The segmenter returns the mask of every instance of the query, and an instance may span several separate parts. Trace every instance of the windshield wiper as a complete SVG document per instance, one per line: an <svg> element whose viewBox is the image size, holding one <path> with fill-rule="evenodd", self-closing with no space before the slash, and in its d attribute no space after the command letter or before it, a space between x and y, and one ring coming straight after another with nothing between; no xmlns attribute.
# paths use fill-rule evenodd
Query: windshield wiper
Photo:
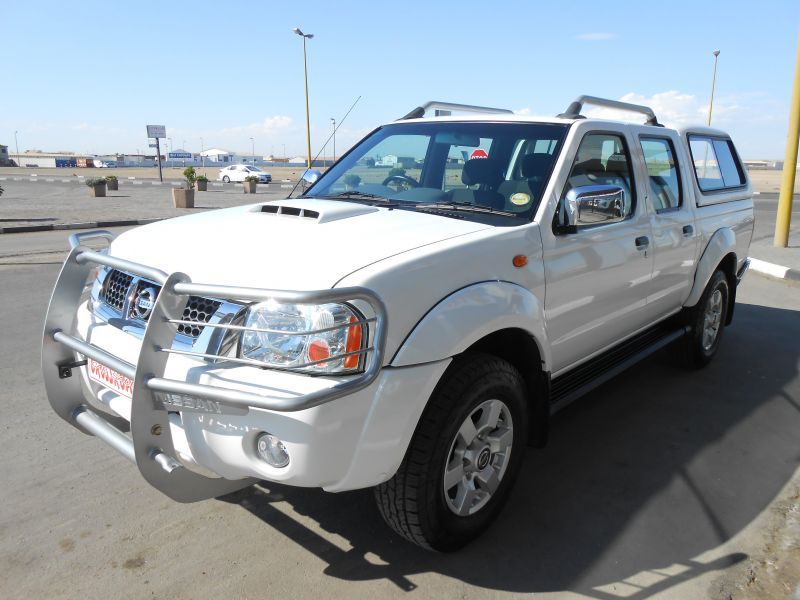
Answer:
<svg viewBox="0 0 800 600"><path fill-rule="evenodd" d="M464 202L452 201L448 202L421 204L416 204L414 208L423 209L443 209L447 210L471 212L495 214L505 216L517 217L516 213L506 211L492 208L491 207Z"/></svg>
<svg viewBox="0 0 800 600"><path fill-rule="evenodd" d="M363 201L379 203L385 206L398 206L398 204L394 201L382 196L365 192L354 190L350 190L331 195L319 196L317 198L349 201Z"/></svg>

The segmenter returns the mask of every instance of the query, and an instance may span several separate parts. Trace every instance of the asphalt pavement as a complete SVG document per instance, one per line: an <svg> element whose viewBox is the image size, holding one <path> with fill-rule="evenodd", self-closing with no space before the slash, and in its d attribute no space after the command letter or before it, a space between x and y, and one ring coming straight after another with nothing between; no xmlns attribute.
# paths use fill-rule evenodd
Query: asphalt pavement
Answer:
<svg viewBox="0 0 800 600"><path fill-rule="evenodd" d="M503 514L485 535L459 553L444 556L426 552L399 539L381 521L369 490L336 494L266 483L224 498L188 505L176 504L148 486L133 465L98 440L82 434L59 419L46 402L39 369L40 334L47 301L60 264L60 255L36 253L0 266L0 343L3 421L0 443L0 596L12 598L194 598L413 598L499 598L533 594L556 598L761 598L762 585L797 585L797 553L796 541L783 539L800 497L800 345L800 288L748 274L740 290L734 324L726 332L718 358L705 370L687 371L669 347L581 399L554 417L550 444L543 450L530 449L517 485ZM23 243L30 250L48 251L63 243L67 232L53 232ZM0 237L22 240L33 234Z"/></svg>

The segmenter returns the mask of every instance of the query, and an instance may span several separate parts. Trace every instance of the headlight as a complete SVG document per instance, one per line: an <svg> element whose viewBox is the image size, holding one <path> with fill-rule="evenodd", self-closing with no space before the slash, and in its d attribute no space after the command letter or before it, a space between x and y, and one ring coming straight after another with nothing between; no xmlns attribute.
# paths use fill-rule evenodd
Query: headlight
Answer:
<svg viewBox="0 0 800 600"><path fill-rule="evenodd" d="M365 341L363 318L352 308L343 304L323 304L319 305L285 304L273 301L252 305L248 311L244 325L248 329L242 332L239 349L240 357L256 360L272 367L293 368L307 372L322 373L347 373L359 371L363 363L361 350Z"/></svg>

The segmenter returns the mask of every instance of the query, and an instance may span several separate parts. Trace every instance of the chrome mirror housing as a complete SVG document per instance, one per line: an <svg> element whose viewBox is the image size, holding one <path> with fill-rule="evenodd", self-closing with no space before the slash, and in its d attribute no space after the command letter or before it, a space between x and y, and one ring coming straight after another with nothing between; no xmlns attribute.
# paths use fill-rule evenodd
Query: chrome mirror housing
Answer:
<svg viewBox="0 0 800 600"><path fill-rule="evenodd" d="M624 220L625 192L621 187L609 185L590 185L577 187L570 190L562 200L557 215L557 224L561 233L574 233L579 226L606 224Z"/></svg>
<svg viewBox="0 0 800 600"><path fill-rule="evenodd" d="M308 169L303 173L302 178L305 184L310 185L316 182L321 176L321 171L314 169Z"/></svg>

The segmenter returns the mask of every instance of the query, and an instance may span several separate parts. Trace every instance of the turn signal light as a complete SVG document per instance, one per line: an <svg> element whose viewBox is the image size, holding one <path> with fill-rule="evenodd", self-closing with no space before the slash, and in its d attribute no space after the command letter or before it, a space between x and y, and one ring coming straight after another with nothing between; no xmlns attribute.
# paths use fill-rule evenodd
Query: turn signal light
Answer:
<svg viewBox="0 0 800 600"><path fill-rule="evenodd" d="M528 264L528 260L527 256L523 255L517 255L512 259L512 263L515 267L520 268L525 266Z"/></svg>
<svg viewBox="0 0 800 600"><path fill-rule="evenodd" d="M351 325L348 330L347 340L345 350L347 353L351 352L355 352L361 349L362 341L362 325ZM353 369L358 367L360 355L354 354L344 358L343 367L349 369ZM357 320L354 316L350 316L350 323L356 322Z"/></svg>

